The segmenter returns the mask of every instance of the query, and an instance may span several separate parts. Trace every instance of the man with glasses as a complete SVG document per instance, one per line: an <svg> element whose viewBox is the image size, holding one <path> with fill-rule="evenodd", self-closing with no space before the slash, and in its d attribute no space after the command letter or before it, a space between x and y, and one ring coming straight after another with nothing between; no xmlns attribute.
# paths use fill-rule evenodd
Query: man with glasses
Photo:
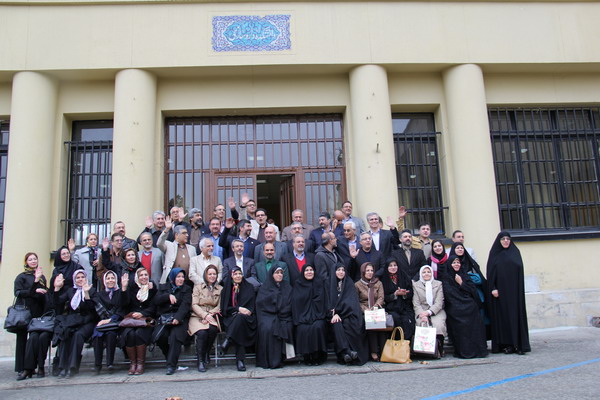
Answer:
<svg viewBox="0 0 600 400"><path fill-rule="evenodd" d="M285 227L282 232L281 236L281 240L285 242L286 241L290 241L298 233L292 233L292 225L298 222L302 228L300 233L307 239L310 235L310 234L314 228L313 225L305 224L303 219L304 213L302 209L296 209L291 213L293 223L289 226Z"/></svg>
<svg viewBox="0 0 600 400"><path fill-rule="evenodd" d="M352 258L348 272L355 282L361 278L360 271L360 267L363 263L368 262L372 263L375 268L375 273L378 277L382 275L385 270L385 260L382 253L374 248L372 238L370 232L364 232L360 234L360 249L350 249L350 254Z"/></svg>
<svg viewBox="0 0 600 400"><path fill-rule="evenodd" d="M339 254L342 259L345 266L349 267L352 259L351 255L350 250L359 250L361 246L360 242L357 236L357 228L354 221L349 221L343 224L343 236L338 237L337 244L337 249Z"/></svg>
<svg viewBox="0 0 600 400"><path fill-rule="evenodd" d="M190 258L197 256L196 249L192 246L188 244L188 231L186 227L182 225L173 226L173 223L170 217L167 217L165 223L165 229L159 238L157 244L159 249L165 253L163 271L160 283L166 283L166 280L172 268L177 267L182 268L189 277ZM174 241L166 240L173 229Z"/></svg>
<svg viewBox="0 0 600 400"><path fill-rule="evenodd" d="M149 274L151 279L158 283L161 278L164 262L164 255L161 250L153 246L153 238L151 232L143 232L140 236L140 241L143 249L138 254L138 258Z"/></svg>
<svg viewBox="0 0 600 400"><path fill-rule="evenodd" d="M117 221L114 225L113 229L114 233L118 233L122 235L123 240L123 244L122 249L125 250L132 248L137 252L138 250L138 245L136 241L132 239L126 237L126 232L125 223L122 221Z"/></svg>

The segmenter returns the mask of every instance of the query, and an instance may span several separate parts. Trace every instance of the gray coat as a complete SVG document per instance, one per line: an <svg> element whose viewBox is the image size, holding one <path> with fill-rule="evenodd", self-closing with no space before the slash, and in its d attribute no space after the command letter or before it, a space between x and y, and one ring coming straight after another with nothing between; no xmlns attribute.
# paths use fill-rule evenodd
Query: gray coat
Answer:
<svg viewBox="0 0 600 400"><path fill-rule="evenodd" d="M164 255L161 250L156 247L152 247L151 252L152 252L151 265L151 278L155 283L159 283L163 273L164 259ZM143 248L142 251L138 252L138 258L141 262L143 252Z"/></svg>

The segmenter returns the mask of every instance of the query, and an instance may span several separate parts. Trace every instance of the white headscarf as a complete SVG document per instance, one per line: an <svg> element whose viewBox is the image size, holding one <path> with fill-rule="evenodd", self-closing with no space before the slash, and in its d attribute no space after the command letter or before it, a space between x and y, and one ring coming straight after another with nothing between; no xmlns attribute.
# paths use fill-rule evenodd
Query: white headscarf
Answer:
<svg viewBox="0 0 600 400"><path fill-rule="evenodd" d="M430 307L433 306L434 298L433 299L432 283L434 279L433 274L432 268L428 265L425 265L420 268L419 273L419 281L423 283L425 286L426 301ZM431 272L432 270L431 278L428 282L423 279L423 270L426 268L430 269Z"/></svg>
<svg viewBox="0 0 600 400"><path fill-rule="evenodd" d="M139 281L138 272L146 270L142 268L140 268L135 272L134 279L135 283L141 288L137 291L136 297L139 301L143 303L144 302L148 299L149 293L149 282L145 285L141 285Z"/></svg>
<svg viewBox="0 0 600 400"><path fill-rule="evenodd" d="M77 310L81 303L84 299L83 286L76 286L76 277L80 272L84 275L86 279L84 284L87 283L87 275L84 269L79 269L74 272L72 276L73 286L76 290L74 295L71 300L70 305L73 310Z"/></svg>

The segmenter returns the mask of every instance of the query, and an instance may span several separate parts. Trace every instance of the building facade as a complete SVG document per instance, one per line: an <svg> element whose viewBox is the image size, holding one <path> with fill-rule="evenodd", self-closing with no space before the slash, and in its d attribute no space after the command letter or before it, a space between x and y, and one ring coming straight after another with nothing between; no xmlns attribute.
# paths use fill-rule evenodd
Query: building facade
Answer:
<svg viewBox="0 0 600 400"><path fill-rule="evenodd" d="M408 227L429 220L435 233L449 237L456 228L465 231L467 245L474 248L483 267L495 235L503 228L512 231L525 262L531 328L587 324L587 317L600 315L600 282L595 274L600 261L584 255L600 244L600 45L600 6L597 2L345 1L320 2L92 1L13 1L0 4L0 85L2 245L0 311L12 301L12 283L28 250L38 252L42 264L51 270L50 254L72 236L81 244L89 231L109 235L111 222L125 221L129 237L137 237L148 214L170 206L199 207L209 216L214 205L248 191L282 227L288 224L291 209L303 208L311 224L321 210L334 211L347 198L354 203L354 214L363 218L369 211L396 217L399 204L409 207ZM575 266L573 255L583 255L585 261Z"/></svg>

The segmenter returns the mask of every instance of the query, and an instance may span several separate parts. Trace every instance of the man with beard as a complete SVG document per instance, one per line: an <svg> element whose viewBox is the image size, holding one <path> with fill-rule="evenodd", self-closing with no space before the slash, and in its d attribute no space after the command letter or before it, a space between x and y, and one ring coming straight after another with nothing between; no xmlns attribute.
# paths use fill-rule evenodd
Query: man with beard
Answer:
<svg viewBox="0 0 600 400"><path fill-rule="evenodd" d="M204 224L203 219L202 211L197 208L192 208L189 213L190 217L190 226L191 228L189 232L189 242L192 246L196 247L202 237L209 234L210 232L209 228Z"/></svg>
<svg viewBox="0 0 600 400"><path fill-rule="evenodd" d="M292 239L293 247L292 251L286 254L281 259L287 264L290 277L290 282L292 286L295 284L296 280L300 278L302 269L306 265L310 265L314 266L314 262L315 254L305 251L305 238L300 234L298 234Z"/></svg>
<svg viewBox="0 0 600 400"><path fill-rule="evenodd" d="M267 226L264 232L265 239L265 243L259 244L255 249L254 253L254 257L255 263L257 263L264 260L264 247L268 244L272 244L275 250L274 257L275 260L280 260L288 251L286 244L282 242L276 240L276 234L275 230L273 226Z"/></svg>
<svg viewBox="0 0 600 400"><path fill-rule="evenodd" d="M146 227L142 233L149 232L152 236L152 244L155 248L160 235L165 227L165 214L163 211L157 210L150 216L146 217ZM141 233L138 239L138 243L141 244Z"/></svg>
<svg viewBox="0 0 600 400"><path fill-rule="evenodd" d="M333 232L327 232L322 234L321 241L321 246L316 250L314 263L316 272L323 280L325 282L329 282L329 277L335 273L336 265L341 262L341 258L338 255L335 250L337 246L337 239Z"/></svg>
<svg viewBox="0 0 600 400"><path fill-rule="evenodd" d="M411 230L406 229L401 232L400 237L401 245L400 249L396 250L392 253L392 257L396 259L398 263L398 268L406 272L411 279L415 281L419 279L418 273L420 269L426 262L425 256L422 250L412 247L413 240Z"/></svg>
<svg viewBox="0 0 600 400"><path fill-rule="evenodd" d="M223 261L229 258L233 255L232 248L232 244L235 239L240 240L244 245L244 257L253 258L255 247L261 243L249 236L252 230L252 225L250 221L242 219L238 224L238 236L232 233L235 222L233 218L228 218L225 223L225 227L220 237L219 244L223 249Z"/></svg>

